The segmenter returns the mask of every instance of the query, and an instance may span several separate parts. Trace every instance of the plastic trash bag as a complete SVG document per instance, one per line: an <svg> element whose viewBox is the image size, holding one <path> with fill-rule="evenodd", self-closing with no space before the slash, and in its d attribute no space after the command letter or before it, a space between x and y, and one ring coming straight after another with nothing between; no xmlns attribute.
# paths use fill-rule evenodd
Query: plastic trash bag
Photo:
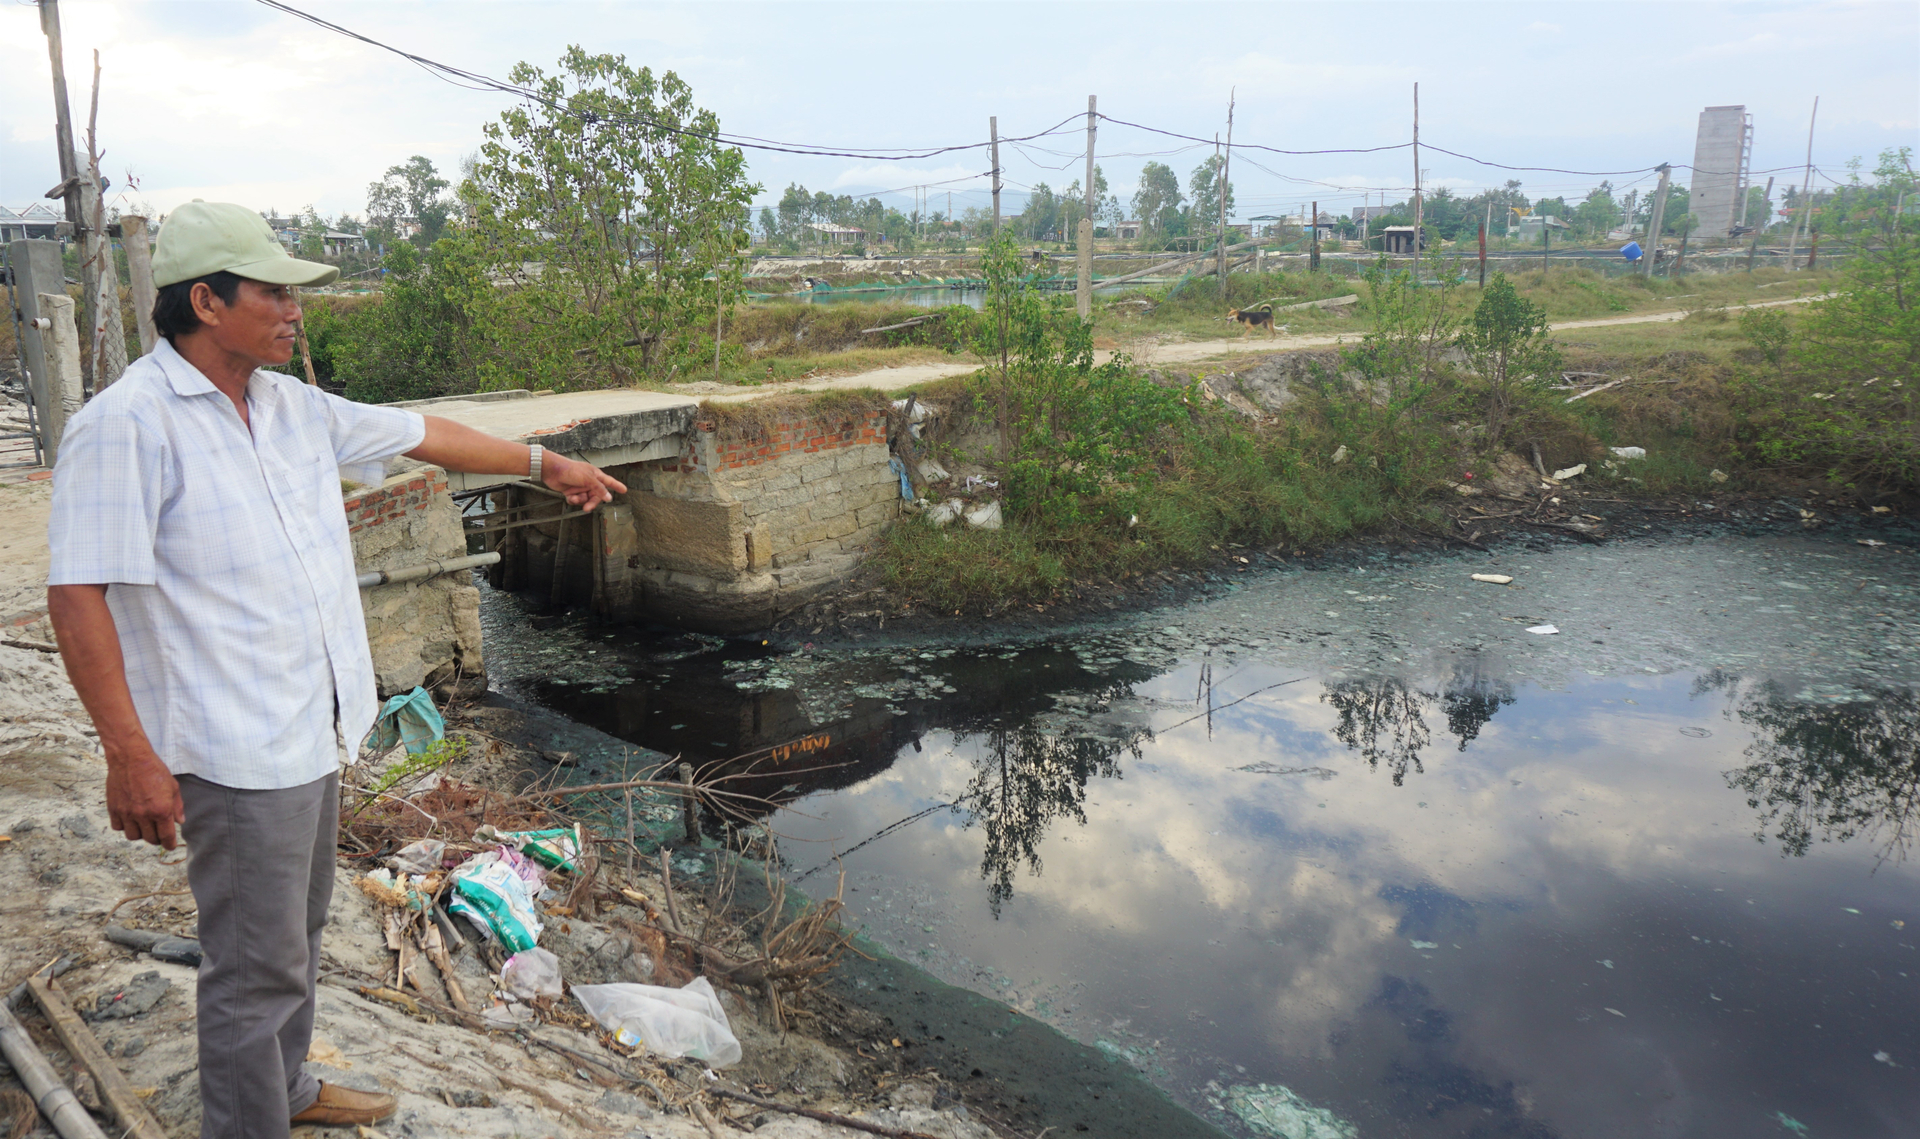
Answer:
<svg viewBox="0 0 1920 1139"><path fill-rule="evenodd" d="M581 829L577 824L573 827L533 831L501 831L487 824L478 828L474 836L477 842L496 842L516 849L522 854L547 868L578 872L577 861L586 844Z"/></svg>
<svg viewBox="0 0 1920 1139"><path fill-rule="evenodd" d="M534 948L543 927L536 916L529 885L517 871L515 865L497 850L474 855L454 871L453 891L448 903L449 911L467 918L487 936L517 953Z"/></svg>
<svg viewBox="0 0 1920 1139"><path fill-rule="evenodd" d="M996 500L987 503L975 510L965 513L964 517L967 523L973 528L989 530L998 530L1002 528L1002 513L1000 501Z"/></svg>
<svg viewBox="0 0 1920 1139"><path fill-rule="evenodd" d="M443 841L432 839L423 839L407 845L387 858L388 867L409 875L430 874L440 869L446 845Z"/></svg>
<svg viewBox="0 0 1920 1139"><path fill-rule="evenodd" d="M895 456L889 459L889 468L898 477L902 500L913 501L915 498L905 465L899 457Z"/></svg>
<svg viewBox="0 0 1920 1139"><path fill-rule="evenodd" d="M965 503L959 499L951 499L927 509L923 516L928 523L936 527L943 527L962 515L965 510Z"/></svg>
<svg viewBox="0 0 1920 1139"><path fill-rule="evenodd" d="M524 1001L542 997L557 998L563 995L561 971L558 958L546 949L535 948L516 953L505 961L501 971L502 988L516 999Z"/></svg>
<svg viewBox="0 0 1920 1139"><path fill-rule="evenodd" d="M372 735L374 746L384 751L404 742L408 754L417 754L426 750L445 736L445 723L425 688L416 686L411 692L390 698L383 706L376 720Z"/></svg>
<svg viewBox="0 0 1920 1139"><path fill-rule="evenodd" d="M710 982L702 976L680 989L629 983L577 986L571 990L588 1014L615 1035L616 1042L628 1047L643 1043L652 1051L666 1057L691 1057L717 1069L739 1063L743 1053Z"/></svg>

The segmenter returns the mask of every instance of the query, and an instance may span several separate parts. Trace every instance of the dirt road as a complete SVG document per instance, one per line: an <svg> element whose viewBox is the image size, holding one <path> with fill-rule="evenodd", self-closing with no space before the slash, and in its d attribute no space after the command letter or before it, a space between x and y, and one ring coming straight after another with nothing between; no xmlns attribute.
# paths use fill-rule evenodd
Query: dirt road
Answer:
<svg viewBox="0 0 1920 1139"><path fill-rule="evenodd" d="M744 402L781 394L858 389L896 391L929 381L975 372L977 363L915 365L875 370L824 380L747 389L708 382L676 386L675 391L702 396L717 402ZM1161 340L1154 336L1144 337L1124 347L1136 363L1149 367L1198 362L1248 354L1266 354L1307 349L1335 347L1358 339L1358 332L1329 335L1228 338L1215 340ZM1676 322L1686 317L1686 309L1598 319L1557 322L1550 326L1554 332L1617 325ZM1805 303L1833 294L1763 302L1742 308L1769 308ZM1115 352L1109 350L1096 353L1097 362L1109 361Z"/></svg>

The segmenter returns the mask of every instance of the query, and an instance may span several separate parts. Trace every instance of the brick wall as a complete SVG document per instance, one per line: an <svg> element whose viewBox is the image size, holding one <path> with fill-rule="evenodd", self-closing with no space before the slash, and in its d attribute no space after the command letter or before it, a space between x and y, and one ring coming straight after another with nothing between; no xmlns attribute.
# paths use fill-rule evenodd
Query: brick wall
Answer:
<svg viewBox="0 0 1920 1139"><path fill-rule="evenodd" d="M620 548L608 545L601 568L603 589L629 591L647 616L720 629L763 628L773 617L851 575L865 546L899 513L898 478L890 471L884 414L820 415L801 407L777 412L771 421L725 421L709 415L696 420L686 454L623 468L614 473L630 486L631 532L615 534Z"/></svg>
<svg viewBox="0 0 1920 1139"><path fill-rule="evenodd" d="M358 535L369 527L381 525L411 514L424 514L433 507L436 496L447 494L448 484L445 473L437 468L430 468L424 472L412 472L390 479L380 487L367 489L346 498L344 503L351 534Z"/></svg>
<svg viewBox="0 0 1920 1139"><path fill-rule="evenodd" d="M468 573L458 572L422 581L360 590L378 691L382 697L420 685L436 687L457 677L471 681L484 677L477 589ZM356 490L344 500L358 571L403 569L433 560L462 557L467 553L465 535L443 471L428 467L395 474L378 487Z"/></svg>

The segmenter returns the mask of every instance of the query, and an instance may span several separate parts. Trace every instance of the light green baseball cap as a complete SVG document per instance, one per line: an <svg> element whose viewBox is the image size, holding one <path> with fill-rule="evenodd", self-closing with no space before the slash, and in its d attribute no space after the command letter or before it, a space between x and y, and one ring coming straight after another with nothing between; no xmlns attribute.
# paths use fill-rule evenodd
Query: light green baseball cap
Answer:
<svg viewBox="0 0 1920 1139"><path fill-rule="evenodd" d="M337 267L291 257L261 216L243 206L230 203L210 203L197 199L169 213L161 227L151 267L156 288L225 271L240 277L276 285L315 286L329 283L340 275Z"/></svg>

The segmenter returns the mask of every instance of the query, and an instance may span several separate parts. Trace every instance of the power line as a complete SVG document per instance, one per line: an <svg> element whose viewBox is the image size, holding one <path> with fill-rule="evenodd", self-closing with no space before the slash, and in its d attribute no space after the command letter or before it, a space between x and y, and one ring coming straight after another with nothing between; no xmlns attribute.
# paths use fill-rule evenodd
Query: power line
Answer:
<svg viewBox="0 0 1920 1139"><path fill-rule="evenodd" d="M990 142L978 142L911 151L900 148L880 148L841 150L814 144L778 142L752 136L702 132L634 115L606 116L577 111L531 89L446 64L397 48L276 0L256 0L263 5L298 18L316 26L404 58L432 76L469 90L502 92L543 105L554 111L589 123L605 120L642 124L668 133L733 147L820 157L839 157L875 161L914 161L951 153L988 147ZM1080 117L1076 112L1045 131L1002 141L1027 141L1051 135Z"/></svg>
<svg viewBox="0 0 1920 1139"><path fill-rule="evenodd" d="M1354 154L1375 153L1403 149L1410 146L1411 142L1366 148L1343 148L1316 150L1291 150L1255 144L1239 143L1234 144L1236 149L1249 149L1284 155L1301 156L1332 154ZM1116 124L1205 145L1212 145L1212 140L1161 129L1119 119L1100 113L1097 117Z"/></svg>

